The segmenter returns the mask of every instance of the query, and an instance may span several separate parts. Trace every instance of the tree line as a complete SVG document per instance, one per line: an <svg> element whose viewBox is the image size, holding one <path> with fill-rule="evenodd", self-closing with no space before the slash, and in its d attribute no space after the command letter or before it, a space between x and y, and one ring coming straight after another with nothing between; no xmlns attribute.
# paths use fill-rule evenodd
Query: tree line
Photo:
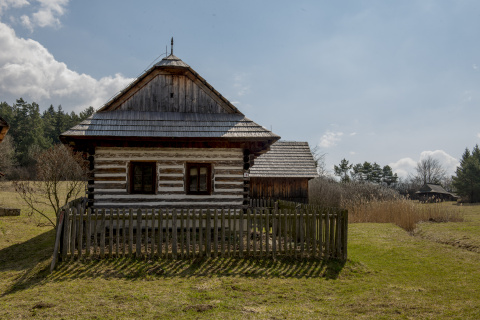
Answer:
<svg viewBox="0 0 480 320"><path fill-rule="evenodd" d="M41 112L38 104L34 102L29 103L21 98L11 105L6 102L0 102L0 116L6 120L10 126L7 136L0 146L0 172L7 173L9 178L13 179L21 177L32 178L32 170L27 170L35 165L35 155L44 150L46 150L59 143L59 135L80 122L92 115L95 111L93 107L89 107L77 114L73 111L69 113L64 111L60 105L55 108L51 105L45 111Z"/></svg>
<svg viewBox="0 0 480 320"><path fill-rule="evenodd" d="M415 173L403 179L392 173L391 167L387 166L382 167L375 162L373 163L368 162L353 164L343 158L338 165L334 165L334 174L339 177L341 183L358 182L365 182L383 185L390 188L397 190L400 194L407 195L413 198L416 192L423 184L437 184L442 186L446 191L454 193L462 198L462 202L480 202L480 149L477 145L470 151L467 147L461 159L460 164L457 168L454 176L448 176L446 170L442 165L439 160L430 157L420 160L415 167Z"/></svg>

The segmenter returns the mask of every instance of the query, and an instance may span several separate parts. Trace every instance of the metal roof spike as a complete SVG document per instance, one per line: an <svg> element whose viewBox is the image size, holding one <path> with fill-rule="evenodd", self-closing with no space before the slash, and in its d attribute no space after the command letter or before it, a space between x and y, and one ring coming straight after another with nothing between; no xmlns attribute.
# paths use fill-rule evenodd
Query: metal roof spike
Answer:
<svg viewBox="0 0 480 320"><path fill-rule="evenodd" d="M174 41L172 36L171 41L171 55L173 55L173 49Z"/></svg>

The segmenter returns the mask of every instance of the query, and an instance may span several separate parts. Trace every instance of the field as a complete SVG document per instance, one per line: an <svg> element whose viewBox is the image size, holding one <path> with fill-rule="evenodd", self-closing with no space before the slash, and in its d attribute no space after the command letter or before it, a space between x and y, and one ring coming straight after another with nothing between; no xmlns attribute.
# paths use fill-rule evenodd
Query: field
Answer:
<svg viewBox="0 0 480 320"><path fill-rule="evenodd" d="M464 216L464 222L432 223L420 223L412 234L390 223L353 223L349 225L349 258L347 262L332 261L327 263L304 260L208 259L181 261L149 261L124 259L65 263L50 275L49 271L54 235L51 227L36 226L41 222L23 213L20 217L0 217L0 319L48 318L79 319L166 319L173 318L196 319L343 319L347 318L404 319L479 319L480 313L480 206L455 206ZM0 205L22 207L17 196L7 183L0 183ZM450 202L443 206L453 206Z"/></svg>

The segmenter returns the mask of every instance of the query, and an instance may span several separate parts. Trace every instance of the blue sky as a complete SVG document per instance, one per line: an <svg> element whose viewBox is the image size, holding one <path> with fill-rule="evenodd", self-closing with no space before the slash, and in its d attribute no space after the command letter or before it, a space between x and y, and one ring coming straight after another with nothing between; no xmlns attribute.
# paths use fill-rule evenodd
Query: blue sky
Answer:
<svg viewBox="0 0 480 320"><path fill-rule="evenodd" d="M391 165L401 177L412 171L416 162L429 155L439 159L452 174L465 147L471 148L480 141L480 2L475 1L218 1L138 1L0 0L0 100L11 104L19 97L39 103L42 108L61 104L64 110L80 111L91 105L97 109L150 65L169 45L172 35L175 40L174 53L187 63L250 118L288 140L308 141L312 147L318 144L330 170L344 158L353 163L368 161Z"/></svg>

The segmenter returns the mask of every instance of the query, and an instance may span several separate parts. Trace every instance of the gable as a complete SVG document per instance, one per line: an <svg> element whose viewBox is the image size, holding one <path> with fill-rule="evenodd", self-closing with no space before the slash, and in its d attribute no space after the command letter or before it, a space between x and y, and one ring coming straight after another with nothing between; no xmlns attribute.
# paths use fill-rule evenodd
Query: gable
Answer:
<svg viewBox="0 0 480 320"><path fill-rule="evenodd" d="M138 78L131 84L110 101L101 108L98 112L118 110L131 111L170 112L191 113L224 113L243 114L192 69L177 57L170 55Z"/></svg>
<svg viewBox="0 0 480 320"><path fill-rule="evenodd" d="M230 113L224 102L219 100L205 85L197 82L185 75L180 75L165 73L160 73L155 76L146 84L140 89L136 91L117 107L117 110L140 111L172 112L193 113Z"/></svg>

